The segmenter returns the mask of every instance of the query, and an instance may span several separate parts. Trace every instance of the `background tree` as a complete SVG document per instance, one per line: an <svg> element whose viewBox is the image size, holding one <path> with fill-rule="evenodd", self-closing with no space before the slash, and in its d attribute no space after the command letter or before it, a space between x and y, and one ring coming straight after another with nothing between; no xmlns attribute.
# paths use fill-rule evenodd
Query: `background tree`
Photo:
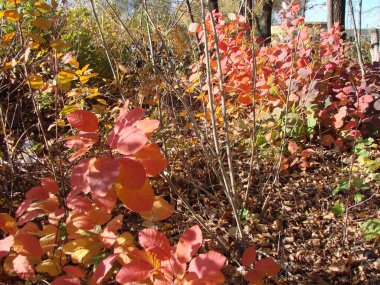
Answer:
<svg viewBox="0 0 380 285"><path fill-rule="evenodd" d="M346 4L346 0L327 0L327 9L328 13L327 14L327 18L328 28L332 27L334 23L339 22L341 27L341 30L344 31L345 27L345 18Z"/></svg>
<svg viewBox="0 0 380 285"><path fill-rule="evenodd" d="M214 10L219 11L218 0L211 0L209 1L210 3L211 10Z"/></svg>

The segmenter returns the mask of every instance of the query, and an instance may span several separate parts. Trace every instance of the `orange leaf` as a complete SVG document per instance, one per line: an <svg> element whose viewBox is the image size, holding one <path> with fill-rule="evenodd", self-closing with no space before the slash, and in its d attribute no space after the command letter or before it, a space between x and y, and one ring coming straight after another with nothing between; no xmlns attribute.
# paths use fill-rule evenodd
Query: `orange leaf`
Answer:
<svg viewBox="0 0 380 285"><path fill-rule="evenodd" d="M133 190L137 190L142 188L145 184L146 174L145 170L143 166L140 162L127 158L122 158L118 160L120 173L117 180L125 189Z"/></svg>
<svg viewBox="0 0 380 285"><path fill-rule="evenodd" d="M117 274L116 277L116 281L122 284L124 284L130 282L140 282L150 277L154 269L152 265L148 262L143 261L139 260L133 260L133 261L129 263L123 267L121 269Z"/></svg>
<svg viewBox="0 0 380 285"><path fill-rule="evenodd" d="M103 244L108 248L112 247L115 242L117 237L118 237L118 230L122 228L123 215L120 214L109 222L103 230L99 237Z"/></svg>
<svg viewBox="0 0 380 285"><path fill-rule="evenodd" d="M146 145L136 153L136 159L140 162L141 162L144 167L148 177L153 177L157 175L163 170L167 167L167 161L165 157L161 154L160 149L156 143L152 143L147 145Z"/></svg>
<svg viewBox="0 0 380 285"><path fill-rule="evenodd" d="M166 201L166 200L159 196L156 196L153 205L152 209L149 211L143 212L139 212L140 215L146 220L154 222L160 221L164 220L168 218L172 215L174 211L174 207Z"/></svg>
<svg viewBox="0 0 380 285"><path fill-rule="evenodd" d="M132 211L139 212L144 212L149 211L152 209L154 201L154 193L152 188L149 182L145 182L144 186L138 190L131 190L124 188L118 183L115 184L115 188L117 196L126 207Z"/></svg>

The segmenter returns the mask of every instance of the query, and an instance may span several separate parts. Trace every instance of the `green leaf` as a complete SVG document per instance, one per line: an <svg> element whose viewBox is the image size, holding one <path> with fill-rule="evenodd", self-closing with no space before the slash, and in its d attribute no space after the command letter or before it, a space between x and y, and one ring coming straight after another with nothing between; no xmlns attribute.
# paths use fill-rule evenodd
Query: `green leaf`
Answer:
<svg viewBox="0 0 380 285"><path fill-rule="evenodd" d="M63 116L65 116L79 109L77 106L66 106L68 105L64 106L60 113Z"/></svg>
<svg viewBox="0 0 380 285"><path fill-rule="evenodd" d="M364 234L364 238L368 240L369 239L380 239L380 219L370 219L363 224L360 229L363 233Z"/></svg>
<svg viewBox="0 0 380 285"><path fill-rule="evenodd" d="M363 195L360 193L355 193L354 198L355 203L358 203L362 201L364 196L365 195Z"/></svg>
<svg viewBox="0 0 380 285"><path fill-rule="evenodd" d="M335 214L337 215L341 215L345 213L345 207L342 203L338 202L333 206L331 211Z"/></svg>

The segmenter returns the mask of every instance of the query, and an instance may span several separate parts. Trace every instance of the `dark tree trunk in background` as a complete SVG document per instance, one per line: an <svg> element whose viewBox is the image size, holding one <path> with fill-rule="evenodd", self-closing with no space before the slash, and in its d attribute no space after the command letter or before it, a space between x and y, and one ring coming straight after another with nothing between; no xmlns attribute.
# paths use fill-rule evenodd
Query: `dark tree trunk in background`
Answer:
<svg viewBox="0 0 380 285"><path fill-rule="evenodd" d="M254 16L254 23L255 33L256 35L265 39L263 44L266 45L270 43L271 39L271 22L272 18L273 0L261 0L254 4L259 6L258 7L254 7L254 10L257 11Z"/></svg>
<svg viewBox="0 0 380 285"><path fill-rule="evenodd" d="M253 0L245 0L245 2L243 6L241 8L239 14L246 17L247 22L249 23L252 28L252 22L253 16L252 18L253 4Z"/></svg>
<svg viewBox="0 0 380 285"><path fill-rule="evenodd" d="M263 38L264 40L262 44L265 45L269 44L271 40L271 25L273 5L273 0L257 0L256 2L253 0L245 0L245 5L242 6L240 10L240 15L245 16L248 23L253 27L255 32L255 36ZM253 11L257 12L253 16Z"/></svg>
<svg viewBox="0 0 380 285"><path fill-rule="evenodd" d="M333 21L334 23L339 22L341 26L342 31L344 30L345 26L345 20L346 4L346 0L333 0Z"/></svg>
<svg viewBox="0 0 380 285"><path fill-rule="evenodd" d="M219 11L218 2L218 0L209 0L210 6L212 11L214 10Z"/></svg>

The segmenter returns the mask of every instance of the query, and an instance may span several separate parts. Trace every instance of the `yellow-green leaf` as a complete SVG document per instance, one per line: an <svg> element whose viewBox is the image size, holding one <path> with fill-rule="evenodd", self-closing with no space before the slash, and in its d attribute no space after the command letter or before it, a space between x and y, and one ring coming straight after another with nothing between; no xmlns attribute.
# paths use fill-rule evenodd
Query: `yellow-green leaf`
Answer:
<svg viewBox="0 0 380 285"><path fill-rule="evenodd" d="M42 36L30 33L26 35L28 36L27 37L31 38L34 41L42 44L46 42L46 41Z"/></svg>

